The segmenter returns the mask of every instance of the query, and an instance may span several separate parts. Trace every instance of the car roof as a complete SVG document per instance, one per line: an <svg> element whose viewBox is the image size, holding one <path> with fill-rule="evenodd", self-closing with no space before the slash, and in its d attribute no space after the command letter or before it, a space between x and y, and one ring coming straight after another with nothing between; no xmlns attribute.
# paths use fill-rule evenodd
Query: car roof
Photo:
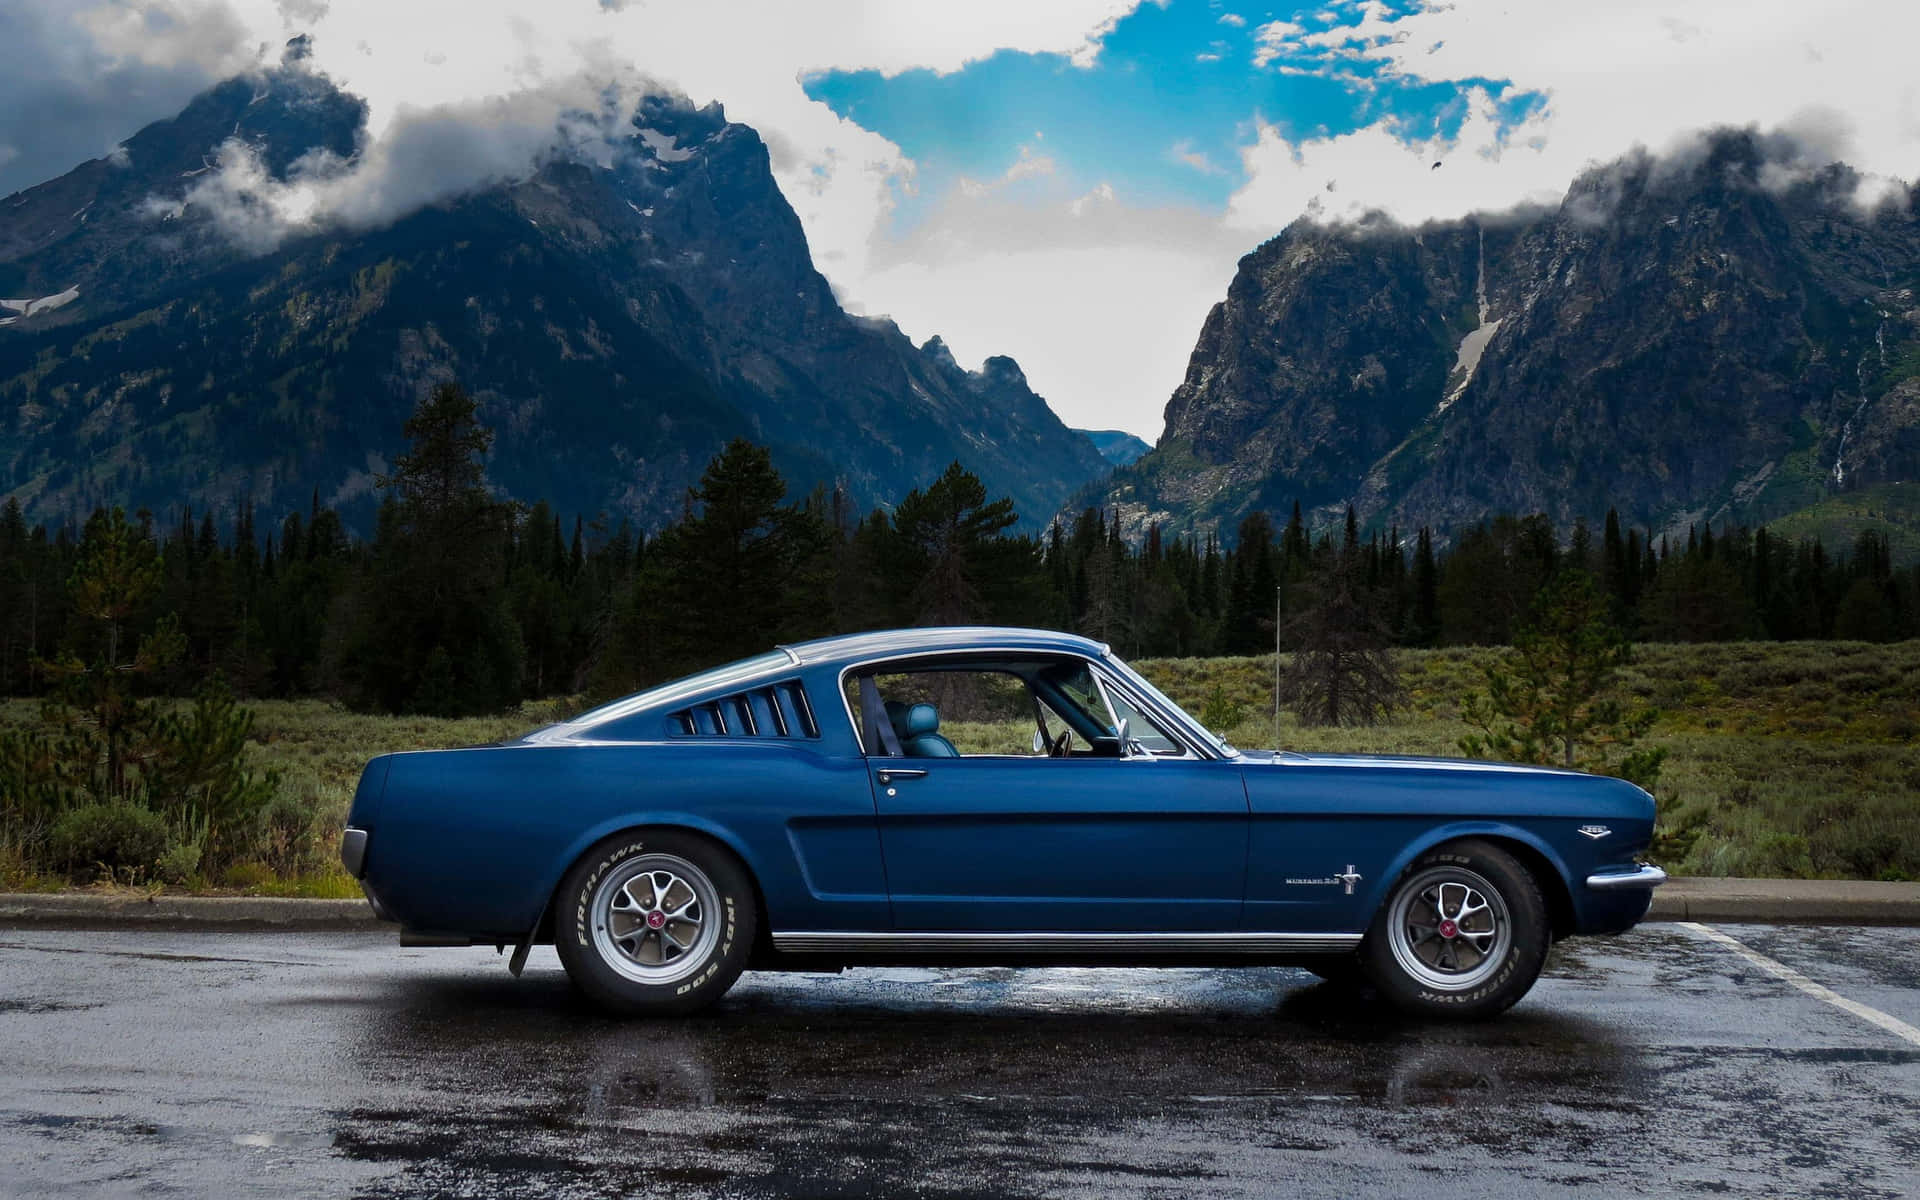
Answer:
<svg viewBox="0 0 1920 1200"><path fill-rule="evenodd" d="M1074 654L1094 658L1108 657L1108 646L1080 636L1047 630L982 626L959 626L864 632L778 646L774 650L684 677L613 701L557 725L534 731L519 740L533 744L551 738L555 730L576 733L642 712L657 711L719 689L749 686L794 669L818 666L845 667L874 659L975 649Z"/></svg>
<svg viewBox="0 0 1920 1200"><path fill-rule="evenodd" d="M1108 655L1108 646L1077 635L1039 629L985 626L952 626L864 632L779 646L801 665L848 663L894 655L976 649L1001 649L1071 653L1097 658Z"/></svg>

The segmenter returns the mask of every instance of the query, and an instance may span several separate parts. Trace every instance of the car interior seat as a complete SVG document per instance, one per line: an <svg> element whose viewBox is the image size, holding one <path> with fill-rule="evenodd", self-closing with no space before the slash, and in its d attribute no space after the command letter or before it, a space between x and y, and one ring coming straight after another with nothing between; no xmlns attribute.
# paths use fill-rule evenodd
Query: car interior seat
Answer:
<svg viewBox="0 0 1920 1200"><path fill-rule="evenodd" d="M905 755L911 757L948 758L961 756L951 742L939 733L940 717L934 704L919 703L907 708L903 716L895 720L895 729L900 738Z"/></svg>

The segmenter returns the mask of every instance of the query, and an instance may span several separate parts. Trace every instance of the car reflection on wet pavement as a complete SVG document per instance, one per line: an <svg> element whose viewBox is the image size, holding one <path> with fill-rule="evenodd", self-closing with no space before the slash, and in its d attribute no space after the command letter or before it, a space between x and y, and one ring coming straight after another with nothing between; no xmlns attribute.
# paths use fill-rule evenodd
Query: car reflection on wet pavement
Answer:
<svg viewBox="0 0 1920 1200"><path fill-rule="evenodd" d="M749 974L713 1013L684 1020L618 1023L575 1000L548 949L515 982L488 950L401 951L376 935L0 932L0 1190L9 1195L886 1196L1324 1195L1517 1196L1635 1192L1906 1197L1920 1192L1920 1046L1798 990L1695 931L1652 925L1618 940L1568 943L1533 994L1507 1016L1484 1025L1416 1025L1297 970L867 969L836 976ZM1748 945L1897 1020L1920 1025L1920 931L1725 927Z"/></svg>

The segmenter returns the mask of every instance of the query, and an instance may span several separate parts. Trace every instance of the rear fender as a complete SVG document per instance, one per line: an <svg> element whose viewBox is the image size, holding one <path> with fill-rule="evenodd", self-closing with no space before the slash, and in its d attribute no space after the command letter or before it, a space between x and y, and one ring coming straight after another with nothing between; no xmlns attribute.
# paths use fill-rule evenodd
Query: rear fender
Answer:
<svg viewBox="0 0 1920 1200"><path fill-rule="evenodd" d="M722 845L745 865L757 890L762 876L760 866L741 838L730 829L698 814L674 810L645 810L606 819L584 831L547 865L541 876L542 886L538 893L539 912L534 917L529 938L536 936L567 872L595 845L618 834L640 829L673 829L701 834Z"/></svg>

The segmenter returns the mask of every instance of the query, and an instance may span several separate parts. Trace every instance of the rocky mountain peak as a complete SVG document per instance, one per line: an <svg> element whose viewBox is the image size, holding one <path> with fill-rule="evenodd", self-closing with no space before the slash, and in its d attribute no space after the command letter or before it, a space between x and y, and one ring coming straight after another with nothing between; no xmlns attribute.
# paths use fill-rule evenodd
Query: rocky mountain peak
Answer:
<svg viewBox="0 0 1920 1200"><path fill-rule="evenodd" d="M272 220L250 191L228 188L213 198L195 190L239 146L265 178L287 180L324 156L333 170L366 160L365 106L293 59L286 67L209 89L176 117L141 130L118 153L0 203L0 297L24 298L0 314L0 401L13 415L0 486L47 519L83 516L95 503L230 508L246 497L269 510L304 501L314 487L363 524L412 402L437 381L456 378L474 391L499 435L491 475L510 494L651 524L678 516L685 488L731 436L767 443L795 487L842 486L859 506L894 500L958 459L1036 524L1106 467L1088 440L1064 427L1007 359L975 376L957 371L943 344L916 349L893 324L849 317L813 264L799 220L778 189L764 141L713 105L656 95L638 104L627 133L556 150L507 182L423 191L414 209L235 237L233 224Z"/></svg>
<svg viewBox="0 0 1920 1200"><path fill-rule="evenodd" d="M1625 520L1662 529L1704 519L1764 521L1841 491L1920 477L1905 381L1920 374L1920 229L1910 191L1870 209L1859 204L1860 177L1790 138L1731 129L1665 155L1637 154L1583 173L1558 205L1405 229L1380 220L1337 227L1298 222L1244 259L1224 301L1208 315L1184 380L1168 402L1166 436L1104 493L1140 524L1152 518L1231 525L1254 507L1284 514L1296 500L1328 522L1350 504L1376 525L1456 527L1494 512L1546 512L1564 525L1617 507Z"/></svg>

